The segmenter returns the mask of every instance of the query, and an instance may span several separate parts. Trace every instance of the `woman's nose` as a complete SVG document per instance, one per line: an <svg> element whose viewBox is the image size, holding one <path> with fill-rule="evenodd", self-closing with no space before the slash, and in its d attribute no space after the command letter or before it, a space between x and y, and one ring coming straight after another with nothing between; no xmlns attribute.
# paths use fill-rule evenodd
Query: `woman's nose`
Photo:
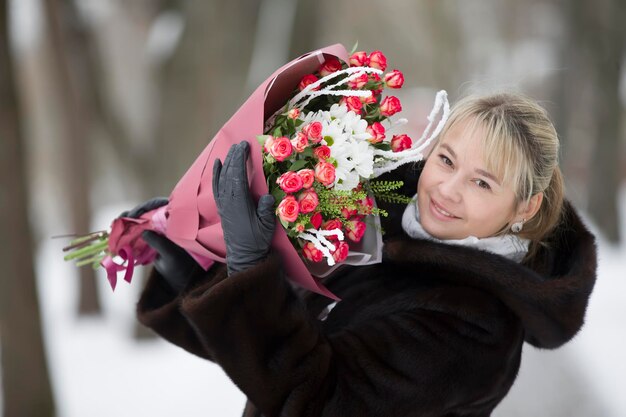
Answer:
<svg viewBox="0 0 626 417"><path fill-rule="evenodd" d="M460 202L461 198L461 181L459 175L452 175L447 177L440 182L439 187L440 195L444 198L448 200L456 203Z"/></svg>

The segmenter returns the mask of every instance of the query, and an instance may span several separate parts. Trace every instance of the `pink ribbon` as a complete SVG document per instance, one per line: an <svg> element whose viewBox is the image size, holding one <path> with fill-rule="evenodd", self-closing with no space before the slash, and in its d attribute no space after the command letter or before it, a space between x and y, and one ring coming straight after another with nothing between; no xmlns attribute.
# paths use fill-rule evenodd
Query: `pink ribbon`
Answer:
<svg viewBox="0 0 626 417"><path fill-rule="evenodd" d="M125 270L124 280L130 283L132 279L135 264L135 260L132 253L131 247L127 245L118 250L118 256L123 259L121 264L116 264L111 256L105 257L101 263L107 272L107 278L114 292L117 281L117 272Z"/></svg>

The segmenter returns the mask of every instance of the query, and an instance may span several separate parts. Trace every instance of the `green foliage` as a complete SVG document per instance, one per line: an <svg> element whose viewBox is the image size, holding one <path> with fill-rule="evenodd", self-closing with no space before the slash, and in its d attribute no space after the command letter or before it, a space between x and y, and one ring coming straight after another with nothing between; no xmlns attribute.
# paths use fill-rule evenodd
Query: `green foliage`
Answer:
<svg viewBox="0 0 626 417"><path fill-rule="evenodd" d="M402 204L407 204L411 202L411 197L409 197L393 191L403 187L404 183L401 181L385 181L382 180L378 181L370 181L368 187L377 200L391 203Z"/></svg>

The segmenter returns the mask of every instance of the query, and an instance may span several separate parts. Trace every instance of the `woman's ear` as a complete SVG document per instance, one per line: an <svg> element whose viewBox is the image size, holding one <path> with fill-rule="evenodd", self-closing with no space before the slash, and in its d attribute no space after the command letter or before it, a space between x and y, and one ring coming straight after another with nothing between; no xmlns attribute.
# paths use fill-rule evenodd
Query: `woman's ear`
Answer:
<svg viewBox="0 0 626 417"><path fill-rule="evenodd" d="M543 199L543 191L532 196L528 202L521 202L518 207L516 214L516 220L518 221L522 219L526 221L530 220L539 210L541 206Z"/></svg>

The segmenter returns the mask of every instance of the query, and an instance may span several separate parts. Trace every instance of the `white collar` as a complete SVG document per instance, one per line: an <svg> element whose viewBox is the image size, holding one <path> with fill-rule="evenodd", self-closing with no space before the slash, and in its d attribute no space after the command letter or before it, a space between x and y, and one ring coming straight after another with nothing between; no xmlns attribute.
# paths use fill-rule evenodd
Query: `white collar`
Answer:
<svg viewBox="0 0 626 417"><path fill-rule="evenodd" d="M437 242L471 247L503 256L516 262L521 262L528 250L530 241L511 234L507 234L500 236L495 236L482 239L472 236L462 239L441 240L434 237L424 230L420 222L419 213L417 205L417 193L406 207L403 215L402 222L402 226L405 232L413 239L425 239Z"/></svg>

